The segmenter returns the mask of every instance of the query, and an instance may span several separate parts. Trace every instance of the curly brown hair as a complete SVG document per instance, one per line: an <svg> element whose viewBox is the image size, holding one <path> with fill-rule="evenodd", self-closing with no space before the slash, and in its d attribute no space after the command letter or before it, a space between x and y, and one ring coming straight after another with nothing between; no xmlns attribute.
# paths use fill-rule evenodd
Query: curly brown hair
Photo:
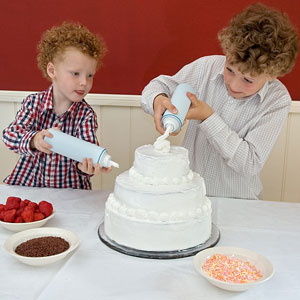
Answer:
<svg viewBox="0 0 300 300"><path fill-rule="evenodd" d="M253 75L266 74L275 77L282 76L290 72L295 64L299 46L297 30L291 23L286 13L267 7L259 2L250 6L232 18L228 26L224 28L219 32L218 37L222 48L230 64L234 65L238 64L241 72L245 73L249 73Z"/></svg>
<svg viewBox="0 0 300 300"><path fill-rule="evenodd" d="M103 39L99 36L92 33L84 26L82 24L76 23L63 22L62 26L54 26L43 34L41 39L37 46L39 53L37 57L38 66L41 70L44 76L49 79L47 72L47 66L49 62L53 62L54 59L63 54L67 47L73 47L79 50L83 53L93 58L97 61L98 69L102 62L102 59L106 52L106 47Z"/></svg>

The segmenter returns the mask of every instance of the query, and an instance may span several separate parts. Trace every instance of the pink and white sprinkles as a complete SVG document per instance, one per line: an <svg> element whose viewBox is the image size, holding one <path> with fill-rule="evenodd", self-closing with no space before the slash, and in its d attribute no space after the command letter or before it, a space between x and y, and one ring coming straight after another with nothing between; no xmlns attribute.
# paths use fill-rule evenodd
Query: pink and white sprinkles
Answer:
<svg viewBox="0 0 300 300"><path fill-rule="evenodd" d="M205 263L203 264L202 268L209 276L214 278L225 282L236 283L246 283L257 280L262 277L261 272L255 268L256 267L252 265L247 261L243 261L233 256L229 256L221 254L215 254L207 259Z"/></svg>

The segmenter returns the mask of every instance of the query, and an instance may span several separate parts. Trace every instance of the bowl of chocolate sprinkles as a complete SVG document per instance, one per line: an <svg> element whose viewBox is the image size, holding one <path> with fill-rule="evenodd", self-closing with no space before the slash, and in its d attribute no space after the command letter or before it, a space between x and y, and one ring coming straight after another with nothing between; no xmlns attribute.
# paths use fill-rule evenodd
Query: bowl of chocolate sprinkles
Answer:
<svg viewBox="0 0 300 300"><path fill-rule="evenodd" d="M50 236L46 236L44 237L40 237L31 239L24 242L20 244L16 247L15 252L16 253L23 256L30 257L42 257L54 255L61 253L69 249L70 245L67 241L60 237Z"/></svg>
<svg viewBox="0 0 300 300"><path fill-rule="evenodd" d="M43 227L41 228L36 228L23 231L15 234L6 240L3 246L7 253L14 257L23 263L35 266L42 266L54 263L64 258L78 247L79 243L79 238L71 231L59 228L49 227Z"/></svg>

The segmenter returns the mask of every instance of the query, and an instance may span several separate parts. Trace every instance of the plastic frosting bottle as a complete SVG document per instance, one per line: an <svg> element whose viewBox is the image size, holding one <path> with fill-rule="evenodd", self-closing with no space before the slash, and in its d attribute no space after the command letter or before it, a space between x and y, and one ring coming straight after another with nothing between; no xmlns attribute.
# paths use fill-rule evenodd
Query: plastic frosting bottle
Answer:
<svg viewBox="0 0 300 300"><path fill-rule="evenodd" d="M51 151L67 157L79 162L82 162L83 158L92 158L94 164L99 163L100 167L111 167L111 166L119 168L119 165L115 162L111 160L111 156L108 154L106 149L99 146L83 140L77 138L62 132L51 128L49 131L53 136L53 138L44 137L44 140L52 146Z"/></svg>
<svg viewBox="0 0 300 300"><path fill-rule="evenodd" d="M186 93L189 92L195 94L195 92L193 88L188 84L186 83L182 83L184 84L179 84L175 90L173 95L171 99L172 104L177 108L178 112L177 114L174 114L168 110L165 111L162 118L162 123L164 128L167 132L167 134L173 132L179 131L181 128L185 119L186 115L191 103L190 99L187 97Z"/></svg>

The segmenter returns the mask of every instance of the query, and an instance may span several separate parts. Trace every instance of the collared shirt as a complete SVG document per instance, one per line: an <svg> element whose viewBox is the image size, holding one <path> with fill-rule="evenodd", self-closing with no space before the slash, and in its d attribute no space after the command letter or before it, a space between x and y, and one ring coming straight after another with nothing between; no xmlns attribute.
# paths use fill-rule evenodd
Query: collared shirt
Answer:
<svg viewBox="0 0 300 300"><path fill-rule="evenodd" d="M184 137L183 146L188 149L191 168L203 177L206 184L208 196L214 196L251 199L260 199L262 191L262 184L260 178L260 173L278 137L289 112L291 101L290 95L284 85L277 79L266 83L257 93L249 97L241 99L235 99L228 93L224 81L225 56L214 55L201 58L185 66L174 76L161 75L151 81L143 90L141 104L145 112L153 114L153 100L158 94L165 93L170 97L179 83L188 83L195 89L197 98L208 103L216 111L204 121L190 120Z"/></svg>
<svg viewBox="0 0 300 300"><path fill-rule="evenodd" d="M90 176L80 171L77 167L77 162L55 153L47 154L30 148L30 141L36 133L44 129L48 129L52 127L57 127L63 132L92 143L97 144L96 131L98 126L95 113L91 107L84 101L72 104L68 110L60 116L56 114L53 107L53 102L52 85L46 91L29 95L26 99L23 100L22 105L16 116L15 120L3 131L2 139L7 147L20 155L18 162L10 175L5 178L4 182L8 184L39 187L70 188L91 189Z"/></svg>

